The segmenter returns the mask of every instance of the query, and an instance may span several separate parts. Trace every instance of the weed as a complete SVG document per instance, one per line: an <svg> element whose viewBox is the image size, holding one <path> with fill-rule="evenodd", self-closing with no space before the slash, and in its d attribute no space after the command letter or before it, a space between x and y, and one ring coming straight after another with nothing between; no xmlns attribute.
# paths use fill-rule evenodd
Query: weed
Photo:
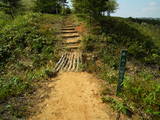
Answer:
<svg viewBox="0 0 160 120"><path fill-rule="evenodd" d="M26 97L36 86L36 82L42 81L50 77L50 73L53 69L55 61L54 60L58 57L56 56L57 50L57 45L59 41L58 36L57 38L56 33L59 30L54 26L58 26L61 22L62 16L47 15L43 15L38 13L26 13L28 14L18 16L13 20L9 23L2 27L0 31L0 68L3 72L0 72L0 89L1 87L0 96L0 103L2 106L1 111L2 115L2 119L13 119L24 118L26 117L28 101L26 101ZM45 27L45 29L41 30L42 26L47 26L49 23L49 27ZM23 108L24 105L27 108Z"/></svg>
<svg viewBox="0 0 160 120"><path fill-rule="evenodd" d="M104 80L111 84L115 84L118 79L118 73L119 61L120 53L121 49L128 49L128 60L136 59L139 64L145 65L145 69L148 69L148 66L154 65L155 66L160 66L160 59L159 44L158 42L160 37L159 30L159 26L153 24L149 24L145 23L145 25L134 22L132 20L123 18L113 17L103 17L92 26L93 30L90 35L85 37L83 44L83 50L88 53L94 53L97 57L95 61L89 60L88 62L93 64L96 66L88 65L91 67L86 67L87 70L96 72L99 77ZM143 119L156 120L160 117L159 111L159 105L160 105L159 101L160 97L159 86L160 86L158 77L153 76L152 72L147 72L144 68L137 71L137 73L131 74L126 74L123 84L124 88L121 97L126 104L131 108L132 108L133 112L138 113ZM115 108L126 113L126 110L123 104L117 102L107 97L106 101L111 101L114 105ZM96 61L100 61L101 65L96 65ZM103 94L109 94L106 89ZM98 27L94 27L96 23ZM157 21L159 25L159 21Z"/></svg>
<svg viewBox="0 0 160 120"><path fill-rule="evenodd" d="M110 103L113 109L119 111L117 112L121 112L127 115L131 116L133 114L129 109L124 103L117 100L113 98L109 97L104 97L102 98L103 102L108 103Z"/></svg>

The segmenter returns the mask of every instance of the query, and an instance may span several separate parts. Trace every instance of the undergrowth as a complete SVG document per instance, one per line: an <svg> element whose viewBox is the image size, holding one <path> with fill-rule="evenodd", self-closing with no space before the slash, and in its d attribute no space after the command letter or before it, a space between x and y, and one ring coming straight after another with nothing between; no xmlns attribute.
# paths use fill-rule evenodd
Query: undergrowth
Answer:
<svg viewBox="0 0 160 120"><path fill-rule="evenodd" d="M52 70L57 59L57 54L58 48L57 44L59 44L59 39L57 36L58 29L56 29L61 27L62 16L45 14L33 13L28 13L25 15L21 15L17 16L14 20L10 20L10 22L6 24L4 22L1 28L0 33L0 90L0 119L21 119L26 117L28 113L27 112L28 105L26 98L28 94L32 94L38 84L38 82L49 77L47 73Z"/></svg>
<svg viewBox="0 0 160 120"><path fill-rule="evenodd" d="M3 12L1 10L0 12L0 29L5 26L5 25L11 21L11 17Z"/></svg>
<svg viewBox="0 0 160 120"><path fill-rule="evenodd" d="M160 116L160 101L159 103L160 95L160 84L159 82L160 78L159 74L160 62L160 51L159 53L160 48L158 43L160 36L159 32L160 28L156 25L156 26L152 25L145 23L145 25L134 22L129 19L112 17L103 17L97 22L92 23L92 26L90 35L84 36L83 45L82 49L85 52L84 57L86 62L84 66L88 72L95 72L99 77L107 82L114 87L107 89L114 89L114 96L115 94L118 77L118 72L120 56L120 51L123 49L128 49L128 59L125 79L123 84L124 88L120 97L122 100L120 103L112 99L106 97L112 93L103 91L108 95L104 95L104 102L110 102L113 107L117 110L123 113L125 113L127 109L122 105L127 105L128 109L134 114L138 114L142 119L153 120L157 120ZM157 31L155 33L155 26ZM92 54L92 56L89 55Z"/></svg>

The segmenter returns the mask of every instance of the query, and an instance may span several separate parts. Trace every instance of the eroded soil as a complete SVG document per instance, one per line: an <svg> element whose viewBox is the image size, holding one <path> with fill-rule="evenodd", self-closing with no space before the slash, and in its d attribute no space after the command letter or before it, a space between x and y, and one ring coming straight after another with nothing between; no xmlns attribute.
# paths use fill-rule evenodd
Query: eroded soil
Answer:
<svg viewBox="0 0 160 120"><path fill-rule="evenodd" d="M112 120L114 119L111 113L105 104L102 103L100 93L101 93L101 89L100 80L99 80L92 75L88 73L84 72L79 73L73 72L68 72L64 73L60 73L58 77L54 79L51 80L54 82L50 82L47 86L52 88L52 89L50 93L47 95L49 96L44 102L39 104L40 109L41 107L41 112L38 113L38 114L28 120Z"/></svg>

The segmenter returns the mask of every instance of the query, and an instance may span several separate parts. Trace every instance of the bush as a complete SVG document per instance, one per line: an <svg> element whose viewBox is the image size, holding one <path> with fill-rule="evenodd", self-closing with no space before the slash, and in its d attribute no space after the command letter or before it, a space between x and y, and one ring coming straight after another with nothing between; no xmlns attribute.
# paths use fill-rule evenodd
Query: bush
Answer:
<svg viewBox="0 0 160 120"><path fill-rule="evenodd" d="M53 69L56 57L57 45L59 41L56 35L58 31L55 26L59 26L61 22L62 18L61 16L49 15L44 14L44 15L37 13L28 13L25 15L17 16L14 20L2 27L0 31L0 72L0 89L1 87L0 96L0 105L2 106L0 109L0 115L1 113L0 119L18 119L20 115L23 119L25 117L24 113L26 112L26 109L23 111L23 103L26 108L27 104L26 97L36 84L34 82L47 78L45 71ZM23 95L23 100L18 97ZM17 107L16 104L20 104ZM7 109L6 106L10 106Z"/></svg>
<svg viewBox="0 0 160 120"><path fill-rule="evenodd" d="M0 30L2 28L8 23L12 20L10 16L1 11L0 12Z"/></svg>
<svg viewBox="0 0 160 120"><path fill-rule="evenodd" d="M46 31L40 32L42 31L39 31L42 25L40 22L43 17L45 17L40 14L32 13L26 15L17 17L14 21L7 25L2 29L0 31L0 37L1 35L0 42L1 46L0 47L0 66L2 70L5 66L5 65L13 63L16 61L20 61L21 61L22 66L25 61L22 59L27 59L28 61L32 61L30 65L36 68L41 67L47 64L48 60L51 60L55 55L54 53L56 49L55 48L57 43L57 39L55 35L51 37L45 34ZM54 29L49 28L49 32L47 27L47 34L51 34L54 35ZM14 65L16 65L21 64L18 62ZM54 20L54 16L52 19ZM12 67L15 68L17 67Z"/></svg>
<svg viewBox="0 0 160 120"><path fill-rule="evenodd" d="M136 59L139 64L153 66L151 65L160 66L160 48L158 42L154 42L159 40L160 36L159 31L160 29L156 27L157 31L154 30L155 26L144 26L140 24L132 22L128 19L120 18L107 17L103 17L97 25L101 25L99 27L95 27L95 25L93 25L94 32L92 31L91 35L86 37L83 43L83 48L85 52L90 53L95 55L96 57L95 61L89 60L87 62L96 66L88 65L91 67L86 67L86 69L92 72L96 72L100 78L108 82L114 86L118 79L118 71L120 56L120 51L123 49L128 49L129 54L128 59L134 67L138 67L138 70L128 74L124 81L124 87L122 96L120 96L123 100L124 105L113 100L104 98L104 102L112 102L112 103L118 111L123 111L121 112L126 113L125 104L135 113L139 113L142 119L155 120L159 119L160 115L159 109L160 103L159 101L160 97L160 91L159 77L156 76L160 71L154 71L151 67L149 72L143 71L145 67L146 69L150 69L148 66L144 66L144 68L140 66L135 65L131 60ZM150 31L149 28L153 28ZM155 77L152 73L155 73Z"/></svg>
<svg viewBox="0 0 160 120"><path fill-rule="evenodd" d="M23 93L26 88L28 87L28 83L26 82L25 82L18 77L12 77L7 80L3 78L0 78L0 89L1 87L0 95L0 99L3 100L7 97L10 96L15 96Z"/></svg>
<svg viewBox="0 0 160 120"><path fill-rule="evenodd" d="M155 120L160 117L159 104L160 106L159 98L160 100L160 86L159 82L154 80L154 76L151 74L147 72L141 72L139 75L133 78L129 77L126 77L125 81L124 79L124 88L123 97L126 102L127 103L129 104L132 109L133 107L134 112L135 112L139 113L142 117L146 118L151 117L148 119L152 119Z"/></svg>
<svg viewBox="0 0 160 120"><path fill-rule="evenodd" d="M158 36L154 34L149 34L151 33L150 31L152 30L147 30L149 29L145 27L126 19L121 18L103 17L100 22L102 27L102 31L112 38L112 44L113 44L118 47L119 46L124 46L124 48L128 49L129 55L134 57L134 58L138 59L143 62L147 64L160 64L157 60L158 58L159 60L160 53L157 51L155 50L159 50L158 44L155 43L153 37L154 39L153 35L156 38L160 38ZM152 60L150 59L152 55L157 55Z"/></svg>
<svg viewBox="0 0 160 120"><path fill-rule="evenodd" d="M10 24L5 26L0 32L0 36L2 36L0 39L1 46L0 47L0 64L3 64L4 62L9 60L9 58L19 58L17 57L21 55L20 53L31 54L38 54L36 55L43 53L47 55L47 57L46 58L52 54L53 56L54 50L55 49L51 49L56 45L57 38L55 36L54 38L46 35L45 31L43 32L39 31L40 27L40 24L37 24L37 20L38 18L40 22L43 17L42 18L41 14L29 14L27 15L18 17ZM53 36L55 31L52 29L49 30L51 31L47 31L49 35L50 32L51 34L52 32ZM40 55L40 57L46 57L41 55Z"/></svg>

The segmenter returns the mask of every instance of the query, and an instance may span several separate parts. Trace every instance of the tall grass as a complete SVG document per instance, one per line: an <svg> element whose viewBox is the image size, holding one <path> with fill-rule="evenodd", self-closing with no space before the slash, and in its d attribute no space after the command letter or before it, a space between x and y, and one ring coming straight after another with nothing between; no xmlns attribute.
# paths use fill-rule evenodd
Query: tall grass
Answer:
<svg viewBox="0 0 160 120"><path fill-rule="evenodd" d="M0 29L6 25L7 24L11 22L9 21L12 21L10 16L1 11L0 12Z"/></svg>
<svg viewBox="0 0 160 120"><path fill-rule="evenodd" d="M86 59L85 67L88 72L95 72L98 76L106 81L113 86L113 88L106 86L108 92L105 92L104 101L110 101L112 105L119 111L119 110L123 113L125 113L123 108L127 109L132 112L139 115L142 119L153 120L157 120L160 116L159 104L160 94L160 85L159 81L160 79L159 72L160 60L160 47L158 42L160 37L159 31L160 29L158 26L149 24L140 24L132 21L128 19L113 17L103 17L100 21L92 23L92 31L90 35L84 37L83 44L83 49L86 54L86 58L88 53L93 54L94 58L90 58ZM123 101L117 102L106 97L111 96L116 93L111 93L108 91L115 91L118 78L118 70L120 57L120 53L121 49L128 49L128 61L125 80L123 84L124 88L122 93L120 97ZM117 104L123 109L116 108Z"/></svg>
<svg viewBox="0 0 160 120"><path fill-rule="evenodd" d="M57 53L56 55L58 49L57 44L59 43L59 39L56 35L58 31L59 26L61 25L62 17L57 15L48 15L36 13L28 13L25 15L20 15L10 22L9 22L2 27L0 31L0 90L0 119L21 119L25 117L25 112L27 108L25 100L22 102L19 96L23 96L24 100L28 93L34 89L36 85L36 81L42 80L43 79L47 79L46 71L49 71L53 69L55 61L57 60ZM19 104L17 109L17 103Z"/></svg>

